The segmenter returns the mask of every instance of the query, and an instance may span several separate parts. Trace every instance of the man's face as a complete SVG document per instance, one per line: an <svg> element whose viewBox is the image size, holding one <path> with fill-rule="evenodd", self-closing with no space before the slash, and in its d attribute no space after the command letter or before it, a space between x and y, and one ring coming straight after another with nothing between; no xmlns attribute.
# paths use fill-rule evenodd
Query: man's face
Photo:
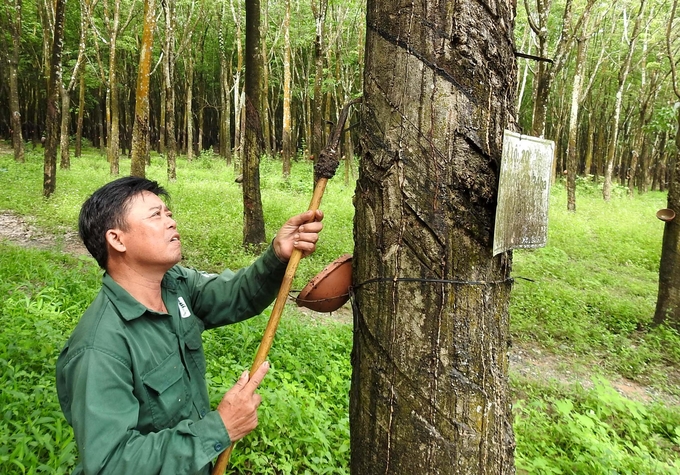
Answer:
<svg viewBox="0 0 680 475"><path fill-rule="evenodd" d="M140 194L132 198L126 218L127 231L120 231L120 238L125 247L125 258L131 266L153 269L167 270L181 260L181 251L180 236L177 231L176 223L172 217L172 213L158 196L145 190Z"/></svg>

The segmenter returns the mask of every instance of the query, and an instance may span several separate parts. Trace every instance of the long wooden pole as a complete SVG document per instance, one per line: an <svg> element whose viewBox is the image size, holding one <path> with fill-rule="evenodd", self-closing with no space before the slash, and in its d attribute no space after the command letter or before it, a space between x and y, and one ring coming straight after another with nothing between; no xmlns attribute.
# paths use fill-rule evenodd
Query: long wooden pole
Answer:
<svg viewBox="0 0 680 475"><path fill-rule="evenodd" d="M262 364L266 359L271 348L275 334L277 330L281 315L288 297L297 268L302 257L302 253L299 249L294 249L287 265L286 271L267 325L250 371L251 376ZM308 210L314 211L318 210L328 179L326 178L320 178L317 182ZM234 441L224 452L219 455L211 475L223 475L228 464L231 453L234 447Z"/></svg>

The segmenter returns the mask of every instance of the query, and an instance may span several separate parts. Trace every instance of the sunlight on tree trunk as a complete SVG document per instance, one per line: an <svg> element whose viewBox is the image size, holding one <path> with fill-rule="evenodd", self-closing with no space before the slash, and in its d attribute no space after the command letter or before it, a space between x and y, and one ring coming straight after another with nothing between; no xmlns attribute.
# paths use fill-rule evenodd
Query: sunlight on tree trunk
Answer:
<svg viewBox="0 0 680 475"><path fill-rule="evenodd" d="M135 101L135 115L133 127L131 163L130 176L145 177L145 166L150 153L149 148L149 90L152 54L153 36L156 23L156 0L145 0L144 19L140 52Z"/></svg>

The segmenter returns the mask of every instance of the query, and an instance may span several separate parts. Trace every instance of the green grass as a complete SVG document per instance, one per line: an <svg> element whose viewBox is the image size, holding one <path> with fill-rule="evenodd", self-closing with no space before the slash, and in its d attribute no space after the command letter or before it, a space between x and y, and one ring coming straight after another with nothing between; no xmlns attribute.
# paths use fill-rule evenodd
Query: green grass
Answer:
<svg viewBox="0 0 680 475"><path fill-rule="evenodd" d="M586 383L592 374L592 388L518 375L511 370L518 473L639 474L680 473L680 411L669 395L648 403L629 401L613 390L607 381L622 376L647 384L660 393L680 394L680 337L670 329L650 326L656 298L662 224L653 214L666 203L663 193L650 193L630 199L620 187L609 204L602 201L598 187L581 180L577 194L577 213L566 212L566 192L560 183L552 189L548 245L544 249L515 251L513 274L516 280L511 299L511 331L515 345L535 347L560 359L568 369L586 368ZM69 473L77 458L72 433L62 417L55 394L54 362L70 330L98 290L100 274L92 258L18 247L0 242L0 323L0 376L2 417L0 421L0 473ZM350 377L351 325L329 321L320 323L287 307L270 358L274 366L263 384L259 429L238 444L232 458L232 473L284 474L349 473L348 393ZM185 264L207 270L245 266L255 258L241 248L242 197L232 169L206 152L192 163L179 159L177 182L167 183L164 163L156 155L147 175L168 187L183 240ZM41 197L42 155L30 152L24 165L15 164L10 155L0 155L0 207L34 219L36 225L58 234L75 229L80 204L95 189L110 179L105 158L90 150L84 157L72 160L72 170L58 172L57 191L48 201ZM211 396L214 404L251 362L267 319L265 315L239 325L204 333ZM346 187L340 175L329 183L322 205L327 217L318 252L301 264L295 286L301 286L329 262L352 249L353 185ZM295 162L290 180L280 178L280 162L264 159L261 166L263 200L268 240L288 216L306 210L312 191L312 167L308 162ZM121 174L128 172L129 161L121 160Z"/></svg>

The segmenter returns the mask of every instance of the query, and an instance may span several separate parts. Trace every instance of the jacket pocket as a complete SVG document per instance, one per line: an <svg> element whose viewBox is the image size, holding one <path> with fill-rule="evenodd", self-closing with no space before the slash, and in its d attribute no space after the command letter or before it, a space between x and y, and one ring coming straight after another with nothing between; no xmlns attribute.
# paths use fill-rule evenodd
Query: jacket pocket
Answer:
<svg viewBox="0 0 680 475"><path fill-rule="evenodd" d="M201 335L204 327L201 321L196 318L196 324L191 326L184 336L185 345L188 351L187 352L190 357L193 361L201 378L204 378L206 367L206 362L202 344L202 339Z"/></svg>
<svg viewBox="0 0 680 475"><path fill-rule="evenodd" d="M174 426L177 422L189 416L182 410L189 405L189 393L184 374L185 372L179 353L173 352L156 367L142 377L147 394L149 407L155 428L159 430Z"/></svg>

